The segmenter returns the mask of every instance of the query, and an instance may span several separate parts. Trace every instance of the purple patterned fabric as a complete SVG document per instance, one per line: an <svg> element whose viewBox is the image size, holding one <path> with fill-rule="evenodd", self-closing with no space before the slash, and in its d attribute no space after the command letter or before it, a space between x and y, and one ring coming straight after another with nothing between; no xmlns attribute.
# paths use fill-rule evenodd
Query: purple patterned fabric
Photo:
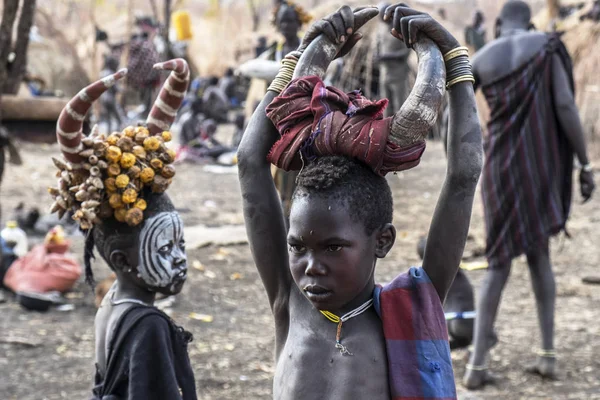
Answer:
<svg viewBox="0 0 600 400"><path fill-rule="evenodd" d="M488 137L484 144L485 156L482 178L482 190L487 236L486 254L492 267L501 266L565 228L570 209L572 188L573 150L555 115L552 88L552 58L558 54L573 86L571 60L565 47L556 35L550 35L547 45L539 53L517 70L481 88L492 111L488 126Z"/></svg>

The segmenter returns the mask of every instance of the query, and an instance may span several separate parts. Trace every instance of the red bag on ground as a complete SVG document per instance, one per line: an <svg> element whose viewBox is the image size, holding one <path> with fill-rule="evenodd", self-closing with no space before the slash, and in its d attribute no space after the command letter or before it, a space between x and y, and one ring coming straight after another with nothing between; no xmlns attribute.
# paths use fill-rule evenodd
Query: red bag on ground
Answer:
<svg viewBox="0 0 600 400"><path fill-rule="evenodd" d="M16 260L7 271L3 281L4 285L14 292L27 292L44 293L52 291L65 292L72 288L81 275L81 268L79 264L73 256L66 254L70 247L67 243L59 244L48 243L35 246L32 250L23 257Z"/></svg>

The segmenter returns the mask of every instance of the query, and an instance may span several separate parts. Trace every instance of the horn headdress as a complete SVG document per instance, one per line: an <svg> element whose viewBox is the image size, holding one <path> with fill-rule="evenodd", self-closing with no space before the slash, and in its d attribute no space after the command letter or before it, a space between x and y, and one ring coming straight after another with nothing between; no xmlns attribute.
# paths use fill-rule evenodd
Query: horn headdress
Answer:
<svg viewBox="0 0 600 400"><path fill-rule="evenodd" d="M158 193L165 192L176 172L171 164L175 159L175 152L164 145L171 140L170 127L182 102L189 80L189 70L185 60L177 59L154 65L154 68L173 71L165 83L148 117L147 126L127 127L121 132L114 132L108 135L100 134L96 125L89 136L83 137L82 124L93 102L127 73L125 69L89 85L70 100L61 113L57 125L57 139L66 162L53 157L54 164L58 169L58 188L48 188L55 201L50 212L58 212L60 219L69 210L73 212L73 219L77 221L82 229L87 230L104 218L112 217L133 226L141 223L146 205L142 195L145 189Z"/></svg>
<svg viewBox="0 0 600 400"><path fill-rule="evenodd" d="M435 125L445 92L446 75L445 66L442 54L436 44L428 38L420 37L413 47L418 57L418 71L415 84L406 101L393 117L390 133L389 140L400 147L406 147L424 140L431 128ZM294 77L314 75L322 77L331 61L335 58L341 46L330 41L323 35L319 35L307 48L296 66Z"/></svg>

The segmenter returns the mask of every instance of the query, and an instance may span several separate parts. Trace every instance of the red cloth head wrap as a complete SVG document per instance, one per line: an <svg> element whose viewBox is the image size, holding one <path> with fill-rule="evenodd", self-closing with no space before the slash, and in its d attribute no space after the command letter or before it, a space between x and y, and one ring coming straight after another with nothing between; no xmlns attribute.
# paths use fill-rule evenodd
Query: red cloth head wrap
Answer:
<svg viewBox="0 0 600 400"><path fill-rule="evenodd" d="M383 118L383 111L388 103L387 98L374 102L367 99L357 91L346 93L333 87L326 87L320 78L315 76L309 76L296 79L277 97L267 107L266 112L282 136L273 146L268 156L268 160L278 167L287 171L301 169L303 161L326 155L343 155L355 158L370 166L376 173L382 176L391 171L401 171L417 166L425 148L424 140L402 149L388 140L390 133L392 118Z"/></svg>

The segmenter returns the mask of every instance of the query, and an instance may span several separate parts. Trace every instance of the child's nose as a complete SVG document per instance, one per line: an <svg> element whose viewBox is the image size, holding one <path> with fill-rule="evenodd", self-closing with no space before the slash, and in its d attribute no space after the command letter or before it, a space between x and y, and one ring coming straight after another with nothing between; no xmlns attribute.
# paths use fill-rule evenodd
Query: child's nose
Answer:
<svg viewBox="0 0 600 400"><path fill-rule="evenodd" d="M305 271L305 275L310 276L326 275L326 269L324 265L320 262L319 262L317 258L312 255L309 254L307 258L307 265Z"/></svg>

